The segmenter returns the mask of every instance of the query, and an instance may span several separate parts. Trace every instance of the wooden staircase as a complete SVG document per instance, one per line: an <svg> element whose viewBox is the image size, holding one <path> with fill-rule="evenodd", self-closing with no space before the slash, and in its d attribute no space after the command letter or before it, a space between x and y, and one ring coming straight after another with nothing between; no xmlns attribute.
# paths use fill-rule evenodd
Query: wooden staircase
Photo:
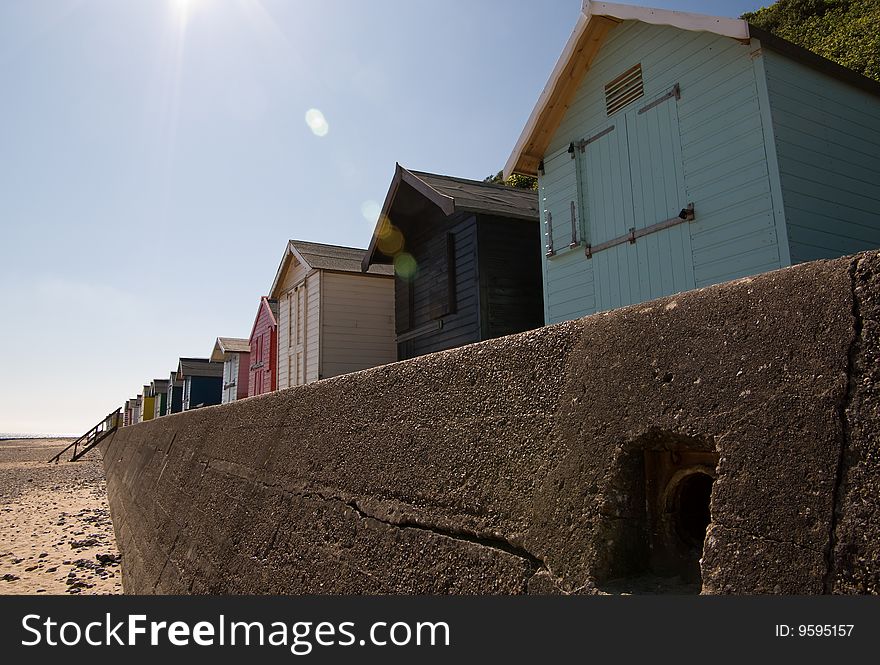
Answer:
<svg viewBox="0 0 880 665"><path fill-rule="evenodd" d="M57 464L62 456L69 450L73 449L72 458L68 461L76 461L82 457L101 442L105 438L117 430L121 424L121 408L118 408L109 414L96 425L53 457L49 459L49 463L53 462Z"/></svg>

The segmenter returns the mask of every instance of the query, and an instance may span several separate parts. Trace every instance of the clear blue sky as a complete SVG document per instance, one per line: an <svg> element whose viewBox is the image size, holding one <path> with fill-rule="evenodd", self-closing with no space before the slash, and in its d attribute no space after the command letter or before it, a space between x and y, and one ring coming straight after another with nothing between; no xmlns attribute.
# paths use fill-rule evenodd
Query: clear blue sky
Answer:
<svg viewBox="0 0 880 665"><path fill-rule="evenodd" d="M369 0L187 0L3 0L0 4L0 222L0 432L79 433L155 378L166 378L180 356L208 356L217 335L248 337L260 295L269 290L288 237L365 247L373 227L361 210L383 200L396 160L408 167L478 179L501 169L577 18L581 0ZM653 6L731 17L767 4L757 1L647 0ZM311 108L322 111L329 131L318 137L304 121Z"/></svg>

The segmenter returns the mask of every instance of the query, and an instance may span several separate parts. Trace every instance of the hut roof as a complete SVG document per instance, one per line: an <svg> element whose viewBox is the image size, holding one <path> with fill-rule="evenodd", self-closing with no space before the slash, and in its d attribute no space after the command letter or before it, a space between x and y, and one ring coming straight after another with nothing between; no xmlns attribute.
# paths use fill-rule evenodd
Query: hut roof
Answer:
<svg viewBox="0 0 880 665"><path fill-rule="evenodd" d="M623 21L638 21L643 23L669 26L688 31L712 33L748 43L751 38L760 39L761 45L874 94L880 94L880 84L854 71L841 66L794 44L751 25L744 20L629 5L583 0L582 10L574 29L561 54L504 168L505 177L515 173L536 175L541 160L554 134L571 103L575 93L612 28Z"/></svg>
<svg viewBox="0 0 880 665"><path fill-rule="evenodd" d="M239 338L217 337L210 359L212 362L222 362L228 359L228 354L237 353L250 353L250 344L248 339Z"/></svg>
<svg viewBox="0 0 880 665"><path fill-rule="evenodd" d="M167 392L169 384L169 379L154 379L151 383L151 388L154 394L159 393Z"/></svg>
<svg viewBox="0 0 880 665"><path fill-rule="evenodd" d="M289 240L271 288L270 295L275 295L287 265L294 257L305 265L309 270L316 269L340 272L362 273L361 266L366 250L357 248L325 244L299 240ZM393 275L393 267L384 265L377 265L371 267L367 272L371 274L387 276Z"/></svg>
<svg viewBox="0 0 880 665"><path fill-rule="evenodd" d="M361 270L370 272L383 264L373 262L380 258L376 256L379 235L385 220L389 219L401 183L405 183L434 203L447 215L462 211L467 211L535 222L539 217L538 195L535 190L523 189L492 183L407 169L397 163L394 175L368 248L361 263Z"/></svg>
<svg viewBox="0 0 880 665"><path fill-rule="evenodd" d="M181 380L188 376L196 376L219 377L223 377L223 363L217 362L213 362L207 358L180 358L177 373L177 378Z"/></svg>

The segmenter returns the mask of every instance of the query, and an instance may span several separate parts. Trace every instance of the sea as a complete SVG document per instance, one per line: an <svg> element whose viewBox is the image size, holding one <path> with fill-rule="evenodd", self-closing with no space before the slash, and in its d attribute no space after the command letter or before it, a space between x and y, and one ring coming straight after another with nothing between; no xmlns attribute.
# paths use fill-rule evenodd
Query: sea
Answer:
<svg viewBox="0 0 880 665"><path fill-rule="evenodd" d="M68 433L50 434L42 433L38 434L26 433L10 433L0 432L0 440L19 439L41 439L64 438L75 438L79 435L72 435Z"/></svg>

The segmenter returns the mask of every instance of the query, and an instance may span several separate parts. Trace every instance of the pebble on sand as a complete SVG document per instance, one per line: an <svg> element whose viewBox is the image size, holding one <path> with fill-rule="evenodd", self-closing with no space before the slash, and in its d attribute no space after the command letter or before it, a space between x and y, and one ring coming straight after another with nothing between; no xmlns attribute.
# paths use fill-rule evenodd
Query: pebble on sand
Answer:
<svg viewBox="0 0 880 665"><path fill-rule="evenodd" d="M99 451L95 449L79 461L48 465L47 460L66 446L69 440L0 440L0 534L0 578L0 594L109 594L122 592L120 577L116 572L120 564L120 557L116 548Z"/></svg>

